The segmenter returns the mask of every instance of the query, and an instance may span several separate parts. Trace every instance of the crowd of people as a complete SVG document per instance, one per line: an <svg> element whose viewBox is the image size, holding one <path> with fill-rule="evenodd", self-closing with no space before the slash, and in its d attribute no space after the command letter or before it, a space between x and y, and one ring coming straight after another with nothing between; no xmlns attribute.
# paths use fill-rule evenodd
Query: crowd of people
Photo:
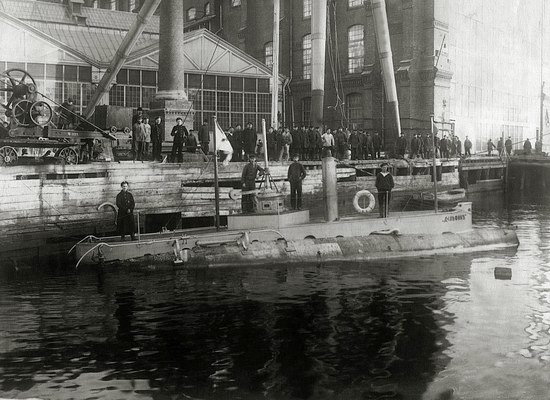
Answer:
<svg viewBox="0 0 550 400"><path fill-rule="evenodd" d="M434 156L434 148L436 158L468 157L472 155L473 142L466 135L463 142L460 138L452 133L440 136L439 132L434 133L433 146L431 132L416 133L407 137L401 132L392 149L386 149L380 132L363 130L340 128L336 129L326 128L323 133L319 127L295 126L291 129L287 127L275 129L271 127L266 132L266 144L263 143L260 132L255 129L252 123L248 122L244 128L240 123L225 130L225 139L231 144L232 152L230 157L226 151L225 161L241 162L247 161L250 154L260 158L267 151L268 161L290 161L295 154L303 161L316 161L328 155L332 156L340 160L372 160L390 157L416 159L428 159ZM132 142L134 160L162 160L161 152L163 137L162 121L158 116L153 123L138 108L138 114L134 116ZM194 153L199 150L205 156L209 154L211 134L209 127L208 120L204 120L197 134L188 131L182 118L178 117L170 133L173 138L170 161L182 163L184 151ZM492 156L494 152L502 157L505 151L510 156L513 148L512 138L505 139L499 138L496 145L490 138L487 143L487 155ZM533 149L528 138L523 145L525 154L530 154ZM535 153L542 153L542 144L538 139L535 145Z"/></svg>

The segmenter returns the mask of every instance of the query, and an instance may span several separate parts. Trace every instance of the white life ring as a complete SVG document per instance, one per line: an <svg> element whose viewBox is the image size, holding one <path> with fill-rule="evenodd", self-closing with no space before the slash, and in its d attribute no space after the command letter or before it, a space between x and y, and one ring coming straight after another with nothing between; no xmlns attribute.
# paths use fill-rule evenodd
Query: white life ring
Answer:
<svg viewBox="0 0 550 400"><path fill-rule="evenodd" d="M354 195L353 202L353 206L356 211L361 214L368 213L372 211L374 209L375 205L375 198L372 193L367 190L362 190L358 192ZM363 208L359 205L359 199L363 197L367 197L369 199L369 203L367 207Z"/></svg>

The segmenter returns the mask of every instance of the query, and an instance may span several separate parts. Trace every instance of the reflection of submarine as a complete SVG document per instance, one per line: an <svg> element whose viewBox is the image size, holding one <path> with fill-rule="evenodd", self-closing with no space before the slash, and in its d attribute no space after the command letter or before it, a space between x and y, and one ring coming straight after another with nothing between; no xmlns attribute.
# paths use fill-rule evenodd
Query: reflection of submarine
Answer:
<svg viewBox="0 0 550 400"><path fill-rule="evenodd" d="M229 266L346 260L372 260L438 254L460 253L518 246L518 240L514 231L495 228L472 228L472 205L468 202L460 203L453 209L439 212L427 211L395 213L385 218L366 218L362 216L339 219L337 207L336 162L331 157L323 159L323 178L326 201L326 222L309 222L309 211L280 212L282 204L282 196L259 196L259 213L228 216L228 228L222 231L186 230L157 234L140 235L139 241L123 242L116 237L100 238L89 237L76 245L77 265L117 261L141 260L146 261L176 262L190 266Z"/></svg>

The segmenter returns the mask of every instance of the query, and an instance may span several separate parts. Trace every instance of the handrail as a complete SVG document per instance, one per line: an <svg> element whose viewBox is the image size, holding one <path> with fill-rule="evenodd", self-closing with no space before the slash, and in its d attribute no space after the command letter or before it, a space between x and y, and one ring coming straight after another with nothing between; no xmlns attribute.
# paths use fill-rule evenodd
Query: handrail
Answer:
<svg viewBox="0 0 550 400"><path fill-rule="evenodd" d="M94 239L101 240L101 238L99 238L93 235L88 235L82 239L74 245L71 248L67 253L68 256L74 249L75 249L77 245L85 241L85 240Z"/></svg>

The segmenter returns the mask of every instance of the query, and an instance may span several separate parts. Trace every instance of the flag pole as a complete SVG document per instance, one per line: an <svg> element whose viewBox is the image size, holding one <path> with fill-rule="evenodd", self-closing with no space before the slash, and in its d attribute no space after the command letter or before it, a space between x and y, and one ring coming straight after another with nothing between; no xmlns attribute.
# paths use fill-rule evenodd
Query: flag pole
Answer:
<svg viewBox="0 0 550 400"><path fill-rule="evenodd" d="M217 134L218 125L216 116L214 116L214 133L213 137L214 149L214 178L215 200L215 222L216 230L219 231L220 229L220 222L219 196L218 173L218 154L217 156L218 149L217 138Z"/></svg>
<svg viewBox="0 0 550 400"><path fill-rule="evenodd" d="M432 150L433 173L433 178L434 186L433 184L434 196L434 208L436 214L438 211L437 184L437 178L436 155L435 138L434 129L434 116L432 115L430 116L431 124L431 128Z"/></svg>

